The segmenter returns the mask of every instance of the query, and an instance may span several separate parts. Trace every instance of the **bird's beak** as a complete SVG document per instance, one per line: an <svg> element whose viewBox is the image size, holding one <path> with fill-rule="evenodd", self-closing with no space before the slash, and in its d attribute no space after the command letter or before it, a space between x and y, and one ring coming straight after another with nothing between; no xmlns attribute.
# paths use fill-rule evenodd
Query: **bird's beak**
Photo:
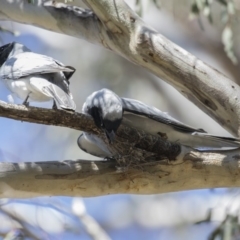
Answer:
<svg viewBox="0 0 240 240"><path fill-rule="evenodd" d="M115 140L115 134L113 130L110 132L106 130L105 131L105 132L110 144L114 142L113 141Z"/></svg>

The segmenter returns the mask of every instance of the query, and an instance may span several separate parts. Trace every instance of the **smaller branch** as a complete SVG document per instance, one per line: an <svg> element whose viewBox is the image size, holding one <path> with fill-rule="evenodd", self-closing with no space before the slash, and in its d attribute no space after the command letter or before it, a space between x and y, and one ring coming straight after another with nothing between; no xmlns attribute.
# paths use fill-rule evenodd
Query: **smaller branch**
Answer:
<svg viewBox="0 0 240 240"><path fill-rule="evenodd" d="M87 213L83 200L80 198L75 198L73 201L72 206L72 210L75 215L79 218L89 236L94 240L110 240L110 238L106 232L98 223L98 222Z"/></svg>
<svg viewBox="0 0 240 240"><path fill-rule="evenodd" d="M100 133L99 132L94 123L93 119L89 116L76 112L74 113L62 110L56 110L43 108L33 107L27 107L23 105L11 104L5 103L7 102L0 101L0 117L4 117L9 118L16 120L24 121L41 124L58 126L71 128L96 134Z"/></svg>
<svg viewBox="0 0 240 240"><path fill-rule="evenodd" d="M40 124L51 125L71 128L95 134L100 136L104 138L103 133L100 129L97 128L92 118L89 116L77 112L73 113L61 110L46 109L42 108L31 107L27 107L23 105L10 104L0 101L0 116L23 121L32 122ZM118 137L114 143L113 146L119 154L124 155L131 155L135 154L139 158L141 155L143 159L150 153L154 154L159 157L171 159L175 159L179 154L181 150L179 145L175 143L171 143L159 137L151 135L141 130L137 130L133 128L128 127L123 124L121 125L117 132Z"/></svg>
<svg viewBox="0 0 240 240"><path fill-rule="evenodd" d="M21 217L17 216L11 212L7 211L0 207L0 213L1 213L5 215L16 222L21 226L21 230L24 234L26 237L30 237L32 239L36 240L40 240L39 235L38 237L31 228L33 228L30 224L21 219Z"/></svg>

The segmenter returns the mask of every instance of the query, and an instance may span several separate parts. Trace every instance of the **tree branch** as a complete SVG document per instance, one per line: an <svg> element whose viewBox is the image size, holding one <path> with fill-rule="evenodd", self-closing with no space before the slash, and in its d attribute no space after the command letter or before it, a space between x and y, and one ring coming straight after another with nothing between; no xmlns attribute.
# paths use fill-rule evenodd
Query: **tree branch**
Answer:
<svg viewBox="0 0 240 240"><path fill-rule="evenodd" d="M96 44L99 43L101 44L101 40L99 34L99 29L98 24L101 24L96 16L92 11L78 7L70 6L62 3L58 3L55 1L47 1L39 5L35 5L35 4L24 1L13 0L13 1L4 0L0 2L0 20L9 20L21 23L35 26L43 28L52 31L83 39Z"/></svg>
<svg viewBox="0 0 240 240"><path fill-rule="evenodd" d="M40 240L39 236L34 233L34 232L31 228L31 224L30 224L25 221L24 221L17 216L11 212L9 212L5 210L2 208L0 208L0 213L15 221L16 223L20 225L19 227L26 237L29 237L34 240Z"/></svg>
<svg viewBox="0 0 240 240"><path fill-rule="evenodd" d="M117 138L110 147L115 151L117 155L127 156L128 160L124 163L131 161L129 155L131 155L131 159L142 161L148 157L152 159L161 159L165 158L172 159L176 159L182 151L185 153L187 149L181 147L176 143L172 143L165 140L160 137L154 136L143 131L128 127L123 124L122 123L116 134ZM0 116L18 120L32 122L40 124L59 126L71 128L83 131L97 135L103 139L108 144L107 139L102 131L96 127L95 123L91 117L77 112L73 113L65 111L32 107L27 107L23 105L10 104L0 101Z"/></svg>
<svg viewBox="0 0 240 240"><path fill-rule="evenodd" d="M38 6L31 4L21 4L16 0L11 3L6 0L0 2L0 19L5 20L10 20L18 22L37 26L57 32L84 39L95 44L99 44L106 48L147 69L173 86L186 97L219 123L235 136L240 136L240 87L222 74L201 61L189 53L167 39L148 26L127 6L123 0L85 0L86 4L95 12L93 13L89 10L84 11L77 7L69 7L61 3L56 3L56 1L49 1L42 5Z"/></svg>
<svg viewBox="0 0 240 240"><path fill-rule="evenodd" d="M195 157L200 157L200 153L193 155L189 155L183 163L174 165L163 162L155 163L137 167L129 167L128 172L122 172L117 170L114 162L109 161L105 162L91 162L82 160L57 162L58 161L29 163L0 163L0 198L26 198L46 195L57 196L55 195L68 196L82 196L86 197L103 195L124 193L133 194L153 194L170 192L203 188L230 187L240 187L239 168L239 156L236 155L234 160L229 161L219 154L203 154L197 161Z"/></svg>
<svg viewBox="0 0 240 240"><path fill-rule="evenodd" d="M125 165L126 168L117 167L116 161L109 161L91 162L82 160L76 161L66 161L60 162L54 161L46 162L12 163L0 162L0 197L6 197L23 198L47 195L88 196L95 196L108 194L125 193L152 194L201 188L222 187L234 187L240 185L239 170L240 157L239 150L219 153L205 153L193 152L185 147L168 143L160 138L149 135L141 131L135 129L129 128L122 124L117 132L116 145L113 147L119 147L123 154L128 155ZM97 129L91 117L85 115L80 113L71 113L61 110L52 110L32 107L28 107L0 102L0 116L11 118L13 119L57 126L68 127L93 133L103 137L101 131ZM143 162L146 155L152 157L151 160ZM164 160L167 156L172 161Z"/></svg>
<svg viewBox="0 0 240 240"><path fill-rule="evenodd" d="M33 107L26 107L25 105L9 104L3 101L0 101L0 117L12 118L11 119L24 121L41 124L58 126L71 128L73 129L80 130L96 134L99 134L99 130L96 127L93 120L90 116L85 115L81 113L74 113L62 110L56 110L43 108Z"/></svg>

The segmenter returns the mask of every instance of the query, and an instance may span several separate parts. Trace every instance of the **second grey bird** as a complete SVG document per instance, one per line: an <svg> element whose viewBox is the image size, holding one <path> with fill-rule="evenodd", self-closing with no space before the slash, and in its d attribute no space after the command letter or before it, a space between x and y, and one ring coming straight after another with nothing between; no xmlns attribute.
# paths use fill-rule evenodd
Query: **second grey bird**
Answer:
<svg viewBox="0 0 240 240"><path fill-rule="evenodd" d="M54 103L53 108L59 107L66 110L75 111L76 107L69 89L69 80L76 70L73 67L67 66L56 60L50 57L32 52L25 46L19 43L13 42L0 47L0 80L2 80L12 93L16 94L20 99L24 100L22 104L28 105L30 100L31 101L41 102L53 99Z"/></svg>
<svg viewBox="0 0 240 240"><path fill-rule="evenodd" d="M93 93L87 98L82 110L83 112L92 116L95 122L96 126L104 130L108 138L110 143L114 140L115 133L119 127L121 123L136 129L144 130L145 132L153 135L157 135L171 142L176 142L181 145L189 147L198 151L220 151L231 150L240 148L240 140L235 138L215 136L207 133L203 130L194 128L186 125L173 118L167 114L154 107L149 106L139 101L133 99L121 98L111 91L107 89L103 89ZM111 153L105 142L98 137L94 135L86 133L82 133L78 139L78 144L81 149L95 156L100 156L111 157Z"/></svg>

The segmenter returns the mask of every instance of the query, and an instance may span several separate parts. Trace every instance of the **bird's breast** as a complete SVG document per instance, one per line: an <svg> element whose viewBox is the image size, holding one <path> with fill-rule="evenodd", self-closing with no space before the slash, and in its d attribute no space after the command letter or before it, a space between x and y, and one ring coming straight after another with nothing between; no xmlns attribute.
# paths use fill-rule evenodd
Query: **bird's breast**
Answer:
<svg viewBox="0 0 240 240"><path fill-rule="evenodd" d="M37 88L30 83L30 82L32 79L32 77L24 77L26 78L22 78L15 80L6 80L7 86L11 92L15 93L20 99L25 100L28 95L29 95L29 101L47 101L51 99L50 97L46 95L41 92L41 88L42 86L39 88ZM38 84L38 79L36 82L37 86Z"/></svg>

